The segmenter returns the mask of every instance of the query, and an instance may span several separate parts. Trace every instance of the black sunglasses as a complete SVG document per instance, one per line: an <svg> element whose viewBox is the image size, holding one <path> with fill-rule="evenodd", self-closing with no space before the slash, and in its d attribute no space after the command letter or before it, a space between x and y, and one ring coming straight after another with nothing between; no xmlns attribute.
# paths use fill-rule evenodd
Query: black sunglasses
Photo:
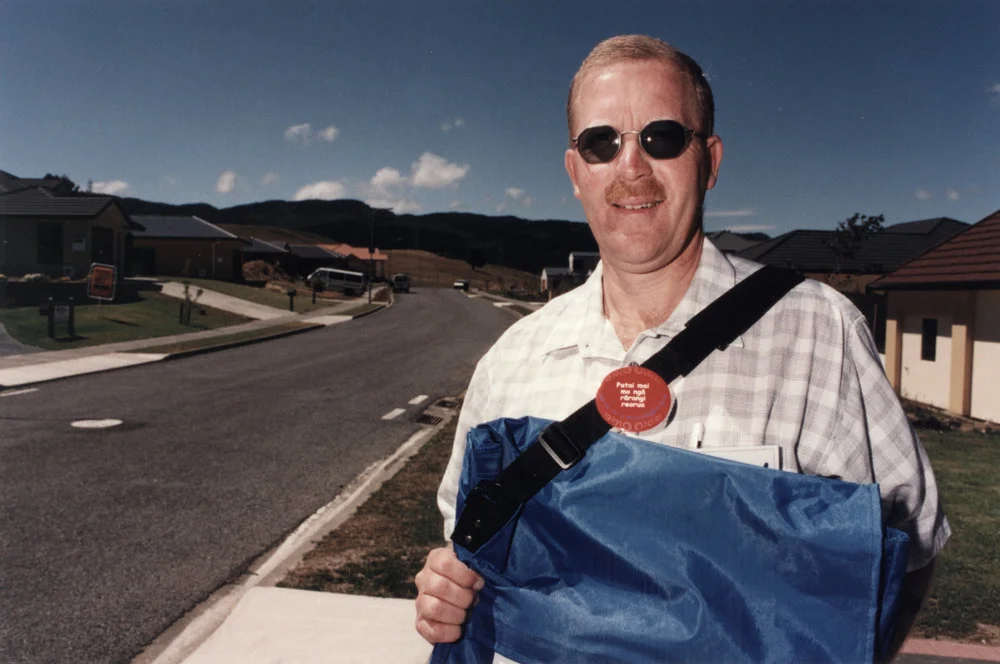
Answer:
<svg viewBox="0 0 1000 664"><path fill-rule="evenodd" d="M650 156L655 159L672 159L678 157L687 147L693 135L705 140L709 137L688 128L674 120L657 120L651 122L639 131L628 131L620 132L613 127L605 125L588 128L584 130L571 142L585 161L591 164L608 163L616 157L621 148L623 135L637 133L640 146Z"/></svg>

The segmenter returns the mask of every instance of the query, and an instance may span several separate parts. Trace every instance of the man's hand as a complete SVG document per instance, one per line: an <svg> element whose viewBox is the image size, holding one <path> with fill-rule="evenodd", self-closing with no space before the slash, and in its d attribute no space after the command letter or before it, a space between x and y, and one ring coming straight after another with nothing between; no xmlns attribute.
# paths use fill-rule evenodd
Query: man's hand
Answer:
<svg viewBox="0 0 1000 664"><path fill-rule="evenodd" d="M449 546L432 550L428 555L425 565L415 578L418 594L416 601L416 628L419 634L430 643L455 642L461 637L461 625L465 622L468 610L475 602L476 594L484 585L483 579L458 559L452 548Z"/></svg>

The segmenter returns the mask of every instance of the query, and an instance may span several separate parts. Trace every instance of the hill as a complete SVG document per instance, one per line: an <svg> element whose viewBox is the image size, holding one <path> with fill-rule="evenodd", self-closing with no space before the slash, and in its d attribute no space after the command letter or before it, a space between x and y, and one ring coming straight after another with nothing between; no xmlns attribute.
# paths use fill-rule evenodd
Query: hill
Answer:
<svg viewBox="0 0 1000 664"><path fill-rule="evenodd" d="M384 250L409 249L428 251L461 261L471 261L478 265L489 263L538 274L544 266L565 266L570 251L596 251L596 245L586 223L561 220L532 221L510 216L495 217L468 213L434 213L422 215L396 215L389 211L375 210L357 200L316 201L268 201L220 209L207 204L173 205L123 197L120 204L127 214L195 215L243 236L254 235L263 239L280 239L273 231L263 232L260 227L293 231L296 235L285 235L293 241L300 241L313 236L357 246L368 246L373 222L376 246Z"/></svg>

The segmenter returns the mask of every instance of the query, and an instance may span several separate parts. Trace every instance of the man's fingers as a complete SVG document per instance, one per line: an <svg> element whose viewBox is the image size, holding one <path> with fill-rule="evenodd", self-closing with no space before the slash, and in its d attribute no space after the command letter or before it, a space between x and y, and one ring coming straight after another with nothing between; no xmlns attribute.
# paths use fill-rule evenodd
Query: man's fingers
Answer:
<svg viewBox="0 0 1000 664"><path fill-rule="evenodd" d="M431 551L428 556L426 566L435 572L447 578L461 586L478 590L483 587L483 579L466 565L460 561L450 547L443 547Z"/></svg>
<svg viewBox="0 0 1000 664"><path fill-rule="evenodd" d="M419 592L418 601L421 597L428 596L436 598L463 610L471 606L477 596L474 590L459 585L448 578L437 573L432 570L426 568L417 574L416 583Z"/></svg>
<svg viewBox="0 0 1000 664"><path fill-rule="evenodd" d="M452 625L461 625L465 621L467 614L465 609L433 596L422 593L416 600L416 609L418 620L423 619L433 623L438 623Z"/></svg>
<svg viewBox="0 0 1000 664"><path fill-rule="evenodd" d="M445 625L438 623L433 623L423 619L418 619L416 625L416 629L421 636L431 644L442 643L451 643L457 641L461 636L461 627L454 625Z"/></svg>

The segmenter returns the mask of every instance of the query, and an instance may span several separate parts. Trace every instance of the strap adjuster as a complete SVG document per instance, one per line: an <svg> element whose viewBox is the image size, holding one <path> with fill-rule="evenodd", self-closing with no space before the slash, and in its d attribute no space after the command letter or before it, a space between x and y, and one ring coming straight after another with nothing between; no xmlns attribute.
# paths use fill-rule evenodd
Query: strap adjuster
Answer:
<svg viewBox="0 0 1000 664"><path fill-rule="evenodd" d="M537 441L559 467L564 470L569 469L581 460L586 453L586 449L581 447L574 442L557 422L553 422L540 433Z"/></svg>

